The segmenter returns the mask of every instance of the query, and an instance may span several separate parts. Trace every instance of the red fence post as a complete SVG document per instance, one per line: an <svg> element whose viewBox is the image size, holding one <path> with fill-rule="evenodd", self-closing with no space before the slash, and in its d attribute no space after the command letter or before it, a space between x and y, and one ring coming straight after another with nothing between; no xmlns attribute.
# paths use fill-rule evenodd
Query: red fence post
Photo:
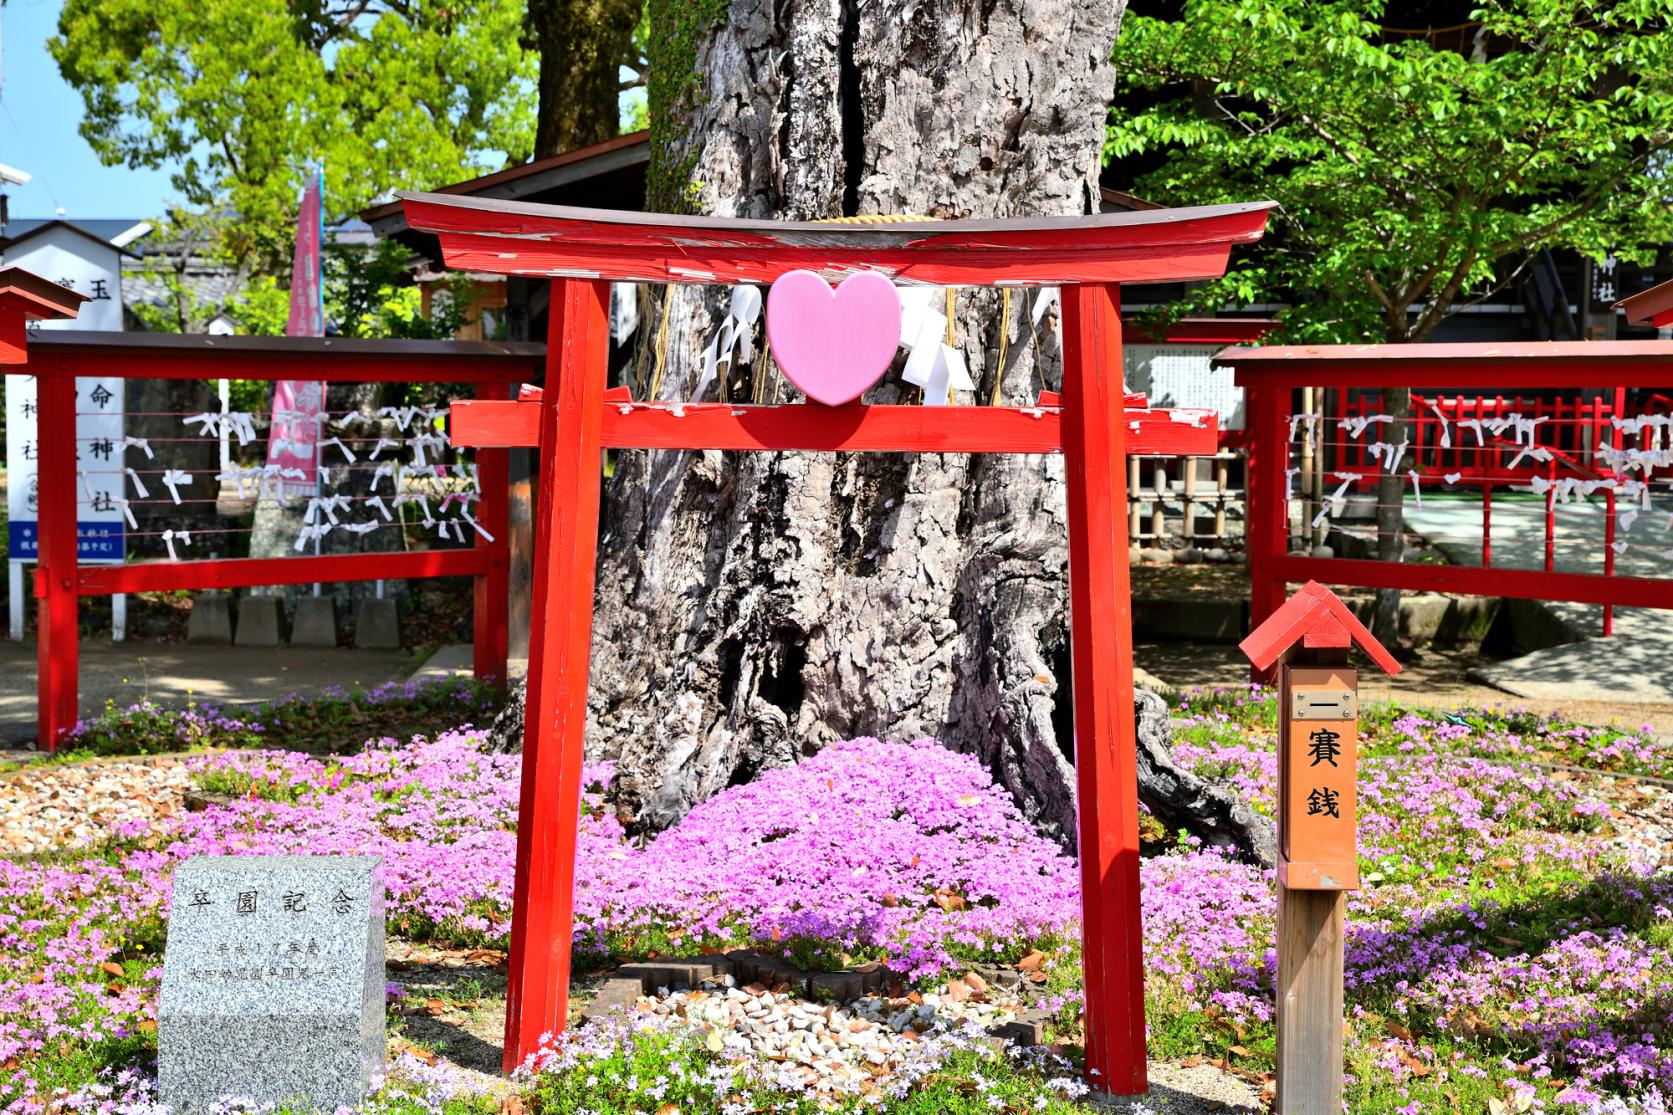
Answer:
<svg viewBox="0 0 1673 1115"><path fill-rule="evenodd" d="M1087 1076L1097 1089L1125 1095L1146 1091L1145 1025L1139 892L1138 811L1127 524L1124 396L1121 379L1121 337L1116 288L1107 284L1067 287L1063 304L1063 448L1067 486L1072 672L1079 850L1081 863Z"/></svg>
<svg viewBox="0 0 1673 1115"><path fill-rule="evenodd" d="M1286 467L1288 463L1287 422L1282 408L1290 394L1288 387L1258 386L1247 389L1249 444L1246 502L1246 553L1251 581L1251 630L1259 625L1283 604L1285 584L1274 570L1273 561L1287 549Z"/></svg>
<svg viewBox="0 0 1673 1115"><path fill-rule="evenodd" d="M473 672L478 680L496 679L500 684L508 684L509 535L509 449L484 447L476 450L477 478L482 497L478 504L479 523L492 540L476 534L475 548L488 554L489 568L475 578L473 620ZM508 398L506 385L485 381L476 385L476 398ZM508 396L515 399L516 385L512 385Z"/></svg>
<svg viewBox="0 0 1673 1115"><path fill-rule="evenodd" d="M77 718L78 646L76 430L77 380L68 374L38 375L38 558L36 571L38 675L38 748L54 751Z"/></svg>
<svg viewBox="0 0 1673 1115"><path fill-rule="evenodd" d="M1491 538L1492 490L1492 480L1484 479L1482 483L1483 513L1481 563L1483 568L1490 567L1492 559Z"/></svg>
<svg viewBox="0 0 1673 1115"><path fill-rule="evenodd" d="M1615 555L1614 544L1616 539L1617 505L1615 490L1606 490L1606 513L1604 559L1604 576L1612 576L1615 571ZM1607 638L1613 634L1613 604L1603 606L1602 621L1602 635Z"/></svg>
<svg viewBox="0 0 1673 1115"><path fill-rule="evenodd" d="M533 603L503 1066L510 1071L538 1049L541 1034L562 1032L567 1019L575 868L588 681L602 459L602 416L608 342L609 282L560 278L552 282L547 370L540 431L542 517L538 519Z"/></svg>

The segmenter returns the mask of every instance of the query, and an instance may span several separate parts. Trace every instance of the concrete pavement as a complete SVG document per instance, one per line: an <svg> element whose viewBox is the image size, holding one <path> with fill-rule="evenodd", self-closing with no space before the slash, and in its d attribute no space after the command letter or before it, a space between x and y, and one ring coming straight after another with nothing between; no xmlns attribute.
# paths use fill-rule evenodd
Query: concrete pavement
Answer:
<svg viewBox="0 0 1673 1115"><path fill-rule="evenodd" d="M314 693L333 685L370 687L409 676L420 659L407 650L359 650L343 648L244 648L190 644L111 643L108 639L88 638L80 643L80 709L83 716L94 714L110 702L120 707L146 700L178 708L193 700L224 705L254 704L296 693ZM36 735L36 645L0 640L0 745L29 747Z"/></svg>

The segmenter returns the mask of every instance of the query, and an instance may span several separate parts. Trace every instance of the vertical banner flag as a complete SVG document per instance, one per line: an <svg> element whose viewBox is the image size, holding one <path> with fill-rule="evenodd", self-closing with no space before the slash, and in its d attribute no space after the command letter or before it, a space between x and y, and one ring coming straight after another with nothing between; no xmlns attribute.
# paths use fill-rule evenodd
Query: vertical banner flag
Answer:
<svg viewBox="0 0 1673 1115"><path fill-rule="evenodd" d="M324 413L324 384L317 381L276 381L267 463L291 471L280 489L288 496L315 496L318 478L318 445ZM322 221L322 175L317 171L303 193L298 219L286 335L323 337Z"/></svg>

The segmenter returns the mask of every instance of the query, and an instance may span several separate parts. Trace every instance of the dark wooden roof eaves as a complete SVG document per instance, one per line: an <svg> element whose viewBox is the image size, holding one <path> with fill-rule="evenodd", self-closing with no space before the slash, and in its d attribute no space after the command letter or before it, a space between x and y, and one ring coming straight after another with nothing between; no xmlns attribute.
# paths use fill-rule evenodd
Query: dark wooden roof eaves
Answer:
<svg viewBox="0 0 1673 1115"><path fill-rule="evenodd" d="M81 304L89 300L87 296L19 267L0 268L0 303L15 301L19 303L26 317L51 320L69 319L77 317Z"/></svg>
<svg viewBox="0 0 1673 1115"><path fill-rule="evenodd" d="M450 195L513 198L541 192L569 182L649 161L649 131L639 131L543 159L437 188L433 193ZM397 227L404 228L402 201L396 200L367 208L358 215L374 227L394 220L394 226L377 230L386 236ZM555 175L560 181L550 181ZM594 167L583 165L596 162Z"/></svg>

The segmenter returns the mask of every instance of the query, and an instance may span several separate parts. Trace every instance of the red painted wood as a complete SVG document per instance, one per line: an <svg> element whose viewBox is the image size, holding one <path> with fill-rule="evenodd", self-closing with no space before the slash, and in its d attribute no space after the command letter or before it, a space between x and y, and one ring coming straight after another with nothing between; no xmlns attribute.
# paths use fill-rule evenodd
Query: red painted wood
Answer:
<svg viewBox="0 0 1673 1115"><path fill-rule="evenodd" d="M1286 406L1292 392L1287 388L1260 386L1248 389L1246 397L1247 424L1250 435L1246 499L1246 539L1251 589L1251 628L1257 628L1283 604L1286 586L1274 567L1271 559L1287 549L1286 469L1289 461Z"/></svg>
<svg viewBox="0 0 1673 1115"><path fill-rule="evenodd" d="M541 514L538 518L524 751L513 906L504 1065L509 1070L534 1052L543 1033L563 1031L567 1018L575 865L586 710L603 442L601 432L608 338L609 283L558 279L552 283L548 369L541 434Z"/></svg>
<svg viewBox="0 0 1673 1115"><path fill-rule="evenodd" d="M1117 1094L1137 1094L1147 1090L1139 881L1138 815L1126 494L1126 425L1122 417L1121 336L1115 288L1085 285L1063 291L1063 414L1068 526L1074 737L1082 891L1087 1074L1093 1087Z"/></svg>
<svg viewBox="0 0 1673 1115"><path fill-rule="evenodd" d="M13 266L0 269L0 307L18 309L28 318L48 320L72 319L78 316L80 306L89 300L89 296L77 292L43 276Z"/></svg>
<svg viewBox="0 0 1673 1115"><path fill-rule="evenodd" d="M193 589L228 589L266 585L484 575L490 565L487 553L475 549L439 550L248 559L220 559L171 562L157 561L80 568L75 586L80 595L88 595Z"/></svg>
<svg viewBox="0 0 1673 1115"><path fill-rule="evenodd" d="M1258 670L1267 671L1279 662L1287 651L1298 644L1311 647L1343 647L1351 639L1386 673L1392 676L1401 672L1401 667L1335 594L1315 580L1308 580L1301 590L1292 596L1240 643L1240 648ZM1328 562L1334 559L1308 559Z"/></svg>
<svg viewBox="0 0 1673 1115"><path fill-rule="evenodd" d="M483 498L477 502L477 521L492 538L492 542L476 533L474 548L487 559L487 570L476 578L474 586L473 629L473 672L478 679L508 680L510 556L509 543L509 451L502 448L482 448L476 452L477 479ZM477 384L477 397L491 400L504 398L513 391L505 384Z"/></svg>
<svg viewBox="0 0 1673 1115"><path fill-rule="evenodd" d="M1579 603L1673 609L1673 580L1541 571L1525 569L1463 567L1381 562L1367 559L1317 558L1283 555L1273 563L1278 573L1291 581L1315 579L1323 583L1419 591L1432 591L1541 600L1565 600Z"/></svg>
<svg viewBox="0 0 1673 1115"><path fill-rule="evenodd" d="M61 376L43 376L38 379L38 509L39 557L34 581L38 612L38 747L56 751L64 735L77 721L78 637L76 584L78 561L75 435L75 380Z"/></svg>
<svg viewBox="0 0 1673 1115"><path fill-rule="evenodd" d="M1025 453L1059 452L1062 445L1062 408L951 407L790 404L771 406L734 406L723 404L624 403L604 403L603 436L605 447L839 451ZM1169 410L1124 410L1128 452L1156 454L1213 454L1217 441L1217 418L1212 411L1177 408ZM462 446L534 446L539 403L460 403L453 407L454 442Z"/></svg>
<svg viewBox="0 0 1673 1115"><path fill-rule="evenodd" d="M1001 221L955 221L884 225L842 225L663 216L423 194L402 194L409 226L437 234L447 263L457 269L547 277L555 275L634 281L766 283L798 267L822 271L826 277L872 269L901 280L936 284L1041 285L1105 281L1168 281L1221 275L1231 244L1258 240L1265 226L1268 203L1088 217Z"/></svg>
<svg viewBox="0 0 1673 1115"><path fill-rule="evenodd" d="M1023 256L1011 251L956 249L933 253L916 250L849 250L788 247L668 250L656 255L636 246L509 241L503 237L445 232L438 236L447 266L456 270L541 277L554 274L598 275L617 281L719 284L732 283L770 284L788 270L814 270L831 281L862 270L877 270L897 281L936 285L994 285L1035 286L1074 283L1191 281L1223 274L1229 255L1231 241L1192 246L1149 246L1119 249L1100 255L1068 250L1036 250Z"/></svg>
<svg viewBox="0 0 1673 1115"><path fill-rule="evenodd" d="M26 315L20 307L0 302L0 364L15 365L26 363L28 358L27 343L28 336Z"/></svg>
<svg viewBox="0 0 1673 1115"><path fill-rule="evenodd" d="M1409 387L1437 389L1476 389L1485 384L1512 381L1521 388L1573 388L1576 383L1604 383L1629 387L1666 387L1673 352L1673 341L1613 341L1234 347L1215 355L1214 365L1235 367L1235 382L1241 386Z"/></svg>

